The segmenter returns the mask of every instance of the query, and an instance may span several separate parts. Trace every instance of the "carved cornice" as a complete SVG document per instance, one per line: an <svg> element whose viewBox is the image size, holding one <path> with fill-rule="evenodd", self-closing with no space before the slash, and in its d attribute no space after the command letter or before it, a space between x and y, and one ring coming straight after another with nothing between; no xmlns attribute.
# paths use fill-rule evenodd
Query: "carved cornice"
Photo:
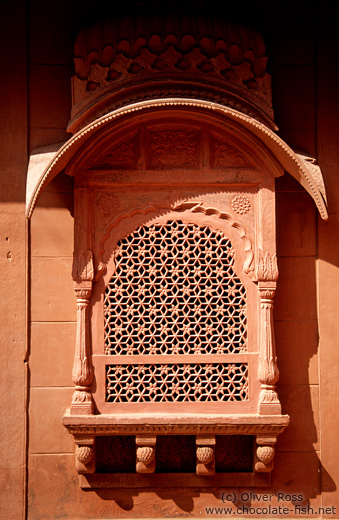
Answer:
<svg viewBox="0 0 339 520"><path fill-rule="evenodd" d="M96 63L103 67L110 66L111 80L118 79L113 64L123 60L123 74L141 73L138 57L153 54L152 69L161 72L167 70L170 64L183 71L191 64L182 57L191 55L198 47L198 55L194 60L202 72L211 74L214 68L209 64L217 61L216 56L221 60L218 73L233 78L232 67L248 62L252 78L260 78L265 74L267 61L263 39L258 32L248 28L236 26L225 20L204 14L196 10L187 14L169 9L164 13L153 13L146 16L135 14L128 17L117 17L106 22L97 24L81 31L76 40L74 54L76 76L82 79L88 79L92 65ZM250 89L251 77L246 81Z"/></svg>
<svg viewBox="0 0 339 520"><path fill-rule="evenodd" d="M274 129L270 77L266 72L267 59L263 40L258 32L250 28L235 25L221 17L212 16L208 10L204 13L195 8L186 13L178 9L167 9L166 12L134 13L127 17L117 17L82 30L76 39L74 51L75 75L73 79L73 104L72 121L68 130L73 131L79 128L85 113L96 111L95 117L104 113L103 99L107 97L110 110L124 105L128 102L155 97L152 92L157 91L157 97L170 96L184 96L184 90L189 92L188 97L192 97L192 89L203 99L213 99L261 119Z"/></svg>

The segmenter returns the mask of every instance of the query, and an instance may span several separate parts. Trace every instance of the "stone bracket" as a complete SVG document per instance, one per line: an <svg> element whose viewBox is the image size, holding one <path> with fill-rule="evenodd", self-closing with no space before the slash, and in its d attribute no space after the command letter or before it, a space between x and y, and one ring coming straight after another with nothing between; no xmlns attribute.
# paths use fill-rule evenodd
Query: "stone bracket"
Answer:
<svg viewBox="0 0 339 520"><path fill-rule="evenodd" d="M95 461L95 436L79 436L75 435L74 438L76 446L76 469L79 474L95 473L96 468Z"/></svg>
<svg viewBox="0 0 339 520"><path fill-rule="evenodd" d="M135 437L136 445L136 473L154 473L155 469L156 451L156 436L146 436L140 435Z"/></svg>
<svg viewBox="0 0 339 520"><path fill-rule="evenodd" d="M254 455L254 471L259 472L271 472L273 468L273 459L275 454L275 450L274 446L276 442L276 436L267 434L269 435L256 435L256 443Z"/></svg>
<svg viewBox="0 0 339 520"><path fill-rule="evenodd" d="M215 472L215 447L216 441L214 435L210 436L202 436L196 435L196 447L197 445L196 454L196 473L199 475L213 475Z"/></svg>

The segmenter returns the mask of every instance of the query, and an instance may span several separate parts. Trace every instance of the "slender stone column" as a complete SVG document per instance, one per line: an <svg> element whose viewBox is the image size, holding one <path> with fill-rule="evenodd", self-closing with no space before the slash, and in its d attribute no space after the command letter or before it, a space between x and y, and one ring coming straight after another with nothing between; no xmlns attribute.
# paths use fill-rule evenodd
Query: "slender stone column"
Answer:
<svg viewBox="0 0 339 520"><path fill-rule="evenodd" d="M276 282L278 278L278 274L277 259L275 253L272 257L268 252L264 255L262 251L259 251L257 267L257 277L259 290L260 304L260 315L259 346L260 350L259 355L258 378L261 384L261 391L259 397L259 413L267 415L276 414L281 414L281 407L275 385L279 378L275 345L273 318L273 301L276 289Z"/></svg>
<svg viewBox="0 0 339 520"><path fill-rule="evenodd" d="M74 288L77 299L77 324L76 345L72 378L75 388L70 411L72 415L85 414L93 414L93 405L90 387L93 377L93 372L91 358L90 335L89 312L89 306L92 289L92 281L94 277L93 260L93 256L91 251L81 251L79 255L74 255L73 264L73 270Z"/></svg>

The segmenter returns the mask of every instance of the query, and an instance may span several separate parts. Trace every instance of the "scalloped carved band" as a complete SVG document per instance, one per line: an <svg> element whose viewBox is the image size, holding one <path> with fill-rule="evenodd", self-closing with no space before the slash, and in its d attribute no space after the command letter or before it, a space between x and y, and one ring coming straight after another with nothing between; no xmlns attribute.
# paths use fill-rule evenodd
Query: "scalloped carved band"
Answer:
<svg viewBox="0 0 339 520"><path fill-rule="evenodd" d="M157 87L157 95L169 95L168 77L171 79L171 95L184 95L183 78L191 96L195 91L198 98L202 95L197 86L204 84L203 96L208 99L211 92L216 97L215 101L221 100L246 113L251 112L262 113L272 122L273 116L271 97L271 78L266 72L267 59L263 39L257 31L232 24L195 9L188 15L178 10L167 9L166 14L160 12L148 13L146 24L144 13L140 14L136 11L127 18L116 18L83 30L76 39L74 52L75 74L73 81L73 101L74 107L115 92L117 96L116 104L123 104L135 97L152 96L152 88L147 94L147 86ZM128 87L133 87L135 91L128 92ZM228 100L222 95L228 91Z"/></svg>

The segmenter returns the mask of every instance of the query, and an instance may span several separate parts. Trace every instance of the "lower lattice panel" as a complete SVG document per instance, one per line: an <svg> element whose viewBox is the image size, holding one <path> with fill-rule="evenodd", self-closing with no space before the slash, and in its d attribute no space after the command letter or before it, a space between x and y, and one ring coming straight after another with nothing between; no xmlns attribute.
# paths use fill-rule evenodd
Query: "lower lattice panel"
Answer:
<svg viewBox="0 0 339 520"><path fill-rule="evenodd" d="M174 364L158 365L154 364L136 365L107 365L106 370L106 402L197 402L244 401L248 400L248 368L246 363L222 364Z"/></svg>

